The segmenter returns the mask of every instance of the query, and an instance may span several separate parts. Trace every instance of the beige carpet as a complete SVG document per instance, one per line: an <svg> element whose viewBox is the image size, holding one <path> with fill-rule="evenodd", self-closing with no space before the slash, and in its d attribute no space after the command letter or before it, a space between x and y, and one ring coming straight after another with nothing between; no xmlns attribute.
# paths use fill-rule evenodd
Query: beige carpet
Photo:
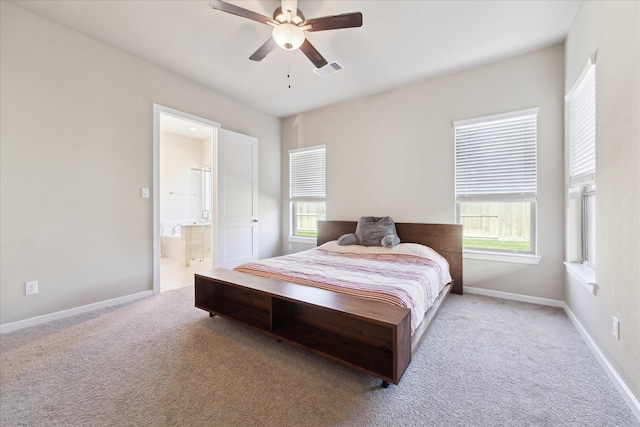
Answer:
<svg viewBox="0 0 640 427"><path fill-rule="evenodd" d="M564 313L557 309L470 295L451 295L398 386L380 389L379 380L267 337L218 317L214 318L193 306L193 286L125 305L46 324L0 336L0 426L158 426L191 425L214 426L274 425L287 426L495 426L640 426Z"/></svg>

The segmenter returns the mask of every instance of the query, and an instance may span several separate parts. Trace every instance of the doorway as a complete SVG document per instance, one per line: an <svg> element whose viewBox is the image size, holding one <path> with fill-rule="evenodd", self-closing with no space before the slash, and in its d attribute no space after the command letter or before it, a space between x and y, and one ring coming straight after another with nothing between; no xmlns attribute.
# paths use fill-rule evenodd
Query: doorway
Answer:
<svg viewBox="0 0 640 427"><path fill-rule="evenodd" d="M154 294L192 285L194 273L212 269L217 263L216 237L215 206L215 190L217 183L215 167L217 140L219 124L175 110L154 104L154 180L153 193L154 215Z"/></svg>

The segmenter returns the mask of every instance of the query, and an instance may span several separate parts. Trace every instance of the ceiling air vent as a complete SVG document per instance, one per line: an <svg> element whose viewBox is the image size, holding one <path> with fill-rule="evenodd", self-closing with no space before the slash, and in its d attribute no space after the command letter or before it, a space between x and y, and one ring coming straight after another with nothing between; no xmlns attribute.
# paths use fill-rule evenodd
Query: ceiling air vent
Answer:
<svg viewBox="0 0 640 427"><path fill-rule="evenodd" d="M321 68L317 68L313 70L315 73L322 77L329 76L327 75L333 74L344 69L344 67L336 61L335 61L326 65Z"/></svg>

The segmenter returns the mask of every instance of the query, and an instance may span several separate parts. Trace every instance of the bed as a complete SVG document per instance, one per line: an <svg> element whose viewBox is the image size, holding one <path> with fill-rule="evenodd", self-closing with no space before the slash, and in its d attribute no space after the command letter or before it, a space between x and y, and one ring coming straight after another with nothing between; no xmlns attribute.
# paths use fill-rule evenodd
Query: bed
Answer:
<svg viewBox="0 0 640 427"><path fill-rule="evenodd" d="M451 279L434 298L433 304L420 316L414 316L410 308L365 298L353 293L338 292L331 287L320 288L278 279L281 275L258 275L245 272L219 269L195 275L195 306L215 315L230 319L286 342L306 349L381 379L383 388L391 383L398 384L442 304L450 292L462 294L462 226L453 224L395 223L396 229L402 243L416 243L433 249L447 261ZM355 229L357 221L319 221L317 247L336 249L333 241Z"/></svg>

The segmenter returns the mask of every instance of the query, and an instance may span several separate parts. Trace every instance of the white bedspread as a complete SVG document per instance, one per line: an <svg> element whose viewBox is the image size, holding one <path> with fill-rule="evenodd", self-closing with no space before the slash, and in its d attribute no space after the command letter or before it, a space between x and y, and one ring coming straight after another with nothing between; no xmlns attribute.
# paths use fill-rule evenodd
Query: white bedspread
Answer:
<svg viewBox="0 0 640 427"><path fill-rule="evenodd" d="M425 313L434 302L445 285L451 281L448 263L441 255L427 246L411 243L402 243L392 248L353 246L339 246L335 240L318 247L298 253L248 263L238 266L235 270L275 279L327 289L409 308L411 312L412 334L422 320Z"/></svg>

